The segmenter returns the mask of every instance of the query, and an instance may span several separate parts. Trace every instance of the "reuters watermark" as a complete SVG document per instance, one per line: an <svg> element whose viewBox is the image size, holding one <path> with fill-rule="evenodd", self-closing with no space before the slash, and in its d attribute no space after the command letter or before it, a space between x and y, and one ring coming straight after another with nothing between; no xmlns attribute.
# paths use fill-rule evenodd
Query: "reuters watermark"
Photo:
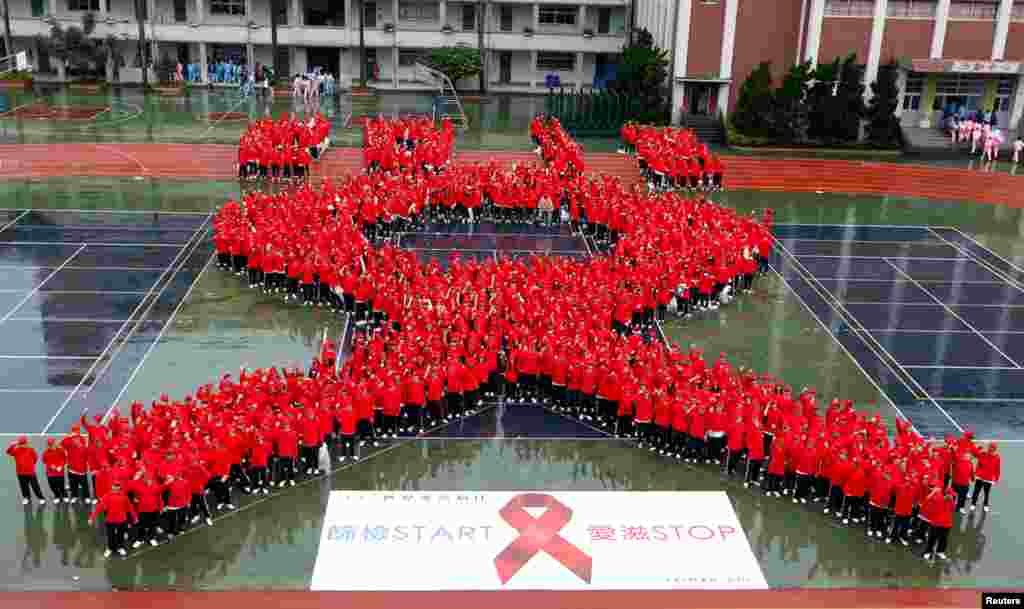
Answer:
<svg viewBox="0 0 1024 609"><path fill-rule="evenodd" d="M982 609L1013 608L1017 607L1024 608L1024 592L983 592L981 596L981 605Z"/></svg>

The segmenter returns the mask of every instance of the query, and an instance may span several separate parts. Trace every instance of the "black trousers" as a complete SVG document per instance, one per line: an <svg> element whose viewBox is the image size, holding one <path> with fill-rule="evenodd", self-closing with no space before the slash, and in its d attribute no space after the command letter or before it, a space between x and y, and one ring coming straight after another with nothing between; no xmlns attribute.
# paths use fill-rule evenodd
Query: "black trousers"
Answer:
<svg viewBox="0 0 1024 609"><path fill-rule="evenodd" d="M930 528L926 549L926 553L930 553L935 552L940 553L944 553L947 548L948 538L950 529L933 525Z"/></svg>
<svg viewBox="0 0 1024 609"><path fill-rule="evenodd" d="M878 531L883 531L887 529L889 509L869 504L870 515L869 530Z"/></svg>
<svg viewBox="0 0 1024 609"><path fill-rule="evenodd" d="M125 547L125 538L128 526L127 523L108 523L106 525L106 529L108 549L113 552Z"/></svg>
<svg viewBox="0 0 1024 609"><path fill-rule="evenodd" d="M812 475L796 473L796 484L794 496L795 498L800 499L808 498L811 490L813 479Z"/></svg>
<svg viewBox="0 0 1024 609"><path fill-rule="evenodd" d="M956 494L956 510L962 509L965 505L969 489L969 485L960 485L954 484L952 487Z"/></svg>
<svg viewBox="0 0 1024 609"><path fill-rule="evenodd" d="M346 457L354 457L356 444L354 434L341 434L341 456Z"/></svg>
<svg viewBox="0 0 1024 609"><path fill-rule="evenodd" d="M910 515L905 515L901 516L897 515L894 519L893 527L891 537L901 541L907 537L910 527L912 516Z"/></svg>
<svg viewBox="0 0 1024 609"><path fill-rule="evenodd" d="M47 478L48 484L55 498L62 499L66 497L66 491L65 478L62 474L57 476L48 476Z"/></svg>
<svg viewBox="0 0 1024 609"><path fill-rule="evenodd" d="M136 531L138 540L145 541L156 538L156 528L159 516L159 512L139 512L139 522Z"/></svg>
<svg viewBox="0 0 1024 609"><path fill-rule="evenodd" d="M68 479L70 490L70 497L84 500L90 498L87 478L86 474L78 474L68 471Z"/></svg>
<svg viewBox="0 0 1024 609"><path fill-rule="evenodd" d="M164 527L167 533L174 535L180 534L185 529L188 512L188 508L168 508L164 513L165 523Z"/></svg>
<svg viewBox="0 0 1024 609"><path fill-rule="evenodd" d="M751 483L757 481L759 477L761 468L763 463L763 459L748 460L747 474L744 482Z"/></svg>
<svg viewBox="0 0 1024 609"><path fill-rule="evenodd" d="M251 468L250 472L250 476L253 482L254 488L265 488L268 483L268 469L264 466L256 466Z"/></svg>
<svg viewBox="0 0 1024 609"><path fill-rule="evenodd" d="M217 504L226 504L231 503L230 487L227 481L222 480L220 476L212 478L209 485L215 497Z"/></svg>
<svg viewBox="0 0 1024 609"><path fill-rule="evenodd" d="M972 505L977 505L978 500L981 493L984 492L984 506L989 506L990 494L992 486L992 482L976 479L972 499Z"/></svg>
<svg viewBox="0 0 1024 609"><path fill-rule="evenodd" d="M36 498L40 500L44 498L37 478L35 474L30 474L28 475L19 475L17 476L21 493L24 499L31 499L31 495L34 491Z"/></svg>
<svg viewBox="0 0 1024 609"><path fill-rule="evenodd" d="M207 504L205 494L199 494L193 493L190 508L190 515L193 517L199 516L203 518L211 518L211 514Z"/></svg>

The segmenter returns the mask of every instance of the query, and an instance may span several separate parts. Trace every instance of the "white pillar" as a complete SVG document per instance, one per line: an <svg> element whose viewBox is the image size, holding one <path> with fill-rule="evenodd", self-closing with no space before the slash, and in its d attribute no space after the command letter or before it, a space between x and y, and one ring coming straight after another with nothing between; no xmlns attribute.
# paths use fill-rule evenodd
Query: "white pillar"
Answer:
<svg viewBox="0 0 1024 609"><path fill-rule="evenodd" d="M587 7L584 3L579 6L578 19L578 31L581 35L586 28L587 11Z"/></svg>
<svg viewBox="0 0 1024 609"><path fill-rule="evenodd" d="M289 17L289 26L302 26L302 9L300 0L292 0L291 5L291 14Z"/></svg>
<svg viewBox="0 0 1024 609"><path fill-rule="evenodd" d="M944 42L946 35L949 13L950 0L938 0L934 25L930 54L930 59L941 59L943 54Z"/></svg>
<svg viewBox="0 0 1024 609"><path fill-rule="evenodd" d="M802 63L804 35L804 31L808 8L807 5L808 0L801 0L801 5L799 26L797 43L796 48L796 56L794 62L796 64Z"/></svg>
<svg viewBox="0 0 1024 609"><path fill-rule="evenodd" d="M392 0L391 20L389 21L395 26L393 31L396 41L397 39L397 34L399 27L398 17L399 15L399 0Z"/></svg>
<svg viewBox="0 0 1024 609"><path fill-rule="evenodd" d="M540 80L539 75L537 68L537 53L539 52L535 51L530 51L530 68L529 70L531 74L530 80L531 84L531 88L535 87Z"/></svg>
<svg viewBox="0 0 1024 609"><path fill-rule="evenodd" d="M584 52L576 52L576 65L575 76L579 87L582 91L583 86L585 83L584 60Z"/></svg>
<svg viewBox="0 0 1024 609"><path fill-rule="evenodd" d="M725 9L721 56L721 60L719 77L724 80L733 79L732 69L734 56L737 18L739 0L725 0ZM730 83L724 83L720 88L717 102L719 114L727 115L730 91Z"/></svg>
<svg viewBox="0 0 1024 609"><path fill-rule="evenodd" d="M903 112L903 106L908 73L906 69L900 69L897 79L898 96L897 101L897 106L895 112L896 117L901 117Z"/></svg>
<svg viewBox="0 0 1024 609"><path fill-rule="evenodd" d="M198 23L202 23L205 19L205 5L204 0L196 0L195 7L196 13L194 17L194 22Z"/></svg>
<svg viewBox="0 0 1024 609"><path fill-rule="evenodd" d="M346 64L346 48L339 48L338 67L338 73L335 74L336 80L336 84L339 89L346 89L349 87L351 80L351 75ZM299 70L293 69L293 73L303 71L305 70ZM346 19L346 25L348 22Z"/></svg>
<svg viewBox="0 0 1024 609"><path fill-rule="evenodd" d="M1022 113L1024 113L1024 82L1021 82L1020 76L1018 76L1018 81L1016 85L1016 90L1011 108L1011 112L1008 131L1013 132L1017 130L1022 117Z"/></svg>
<svg viewBox="0 0 1024 609"><path fill-rule="evenodd" d="M869 99L871 96L870 84L877 79L880 61L881 49L884 33L887 10L887 0L875 0L872 27L865 73L865 99Z"/></svg>
<svg viewBox="0 0 1024 609"><path fill-rule="evenodd" d="M255 52L253 43L248 43L246 46L246 54L247 64L250 70L254 68L255 64Z"/></svg>
<svg viewBox="0 0 1024 609"><path fill-rule="evenodd" d="M399 85L398 71L398 66L399 50L397 46L393 44L392 49L392 72L393 88L397 89ZM395 4L397 7L397 0L395 0ZM397 9L395 12L397 16ZM397 32L397 25L396 30Z"/></svg>
<svg viewBox="0 0 1024 609"><path fill-rule="evenodd" d="M679 124L681 120L681 109L685 95L685 85L676 80L684 78L687 74L688 46L692 6L692 0L679 0L676 14L675 39L672 43L674 49L672 81L671 85L673 90L671 119L673 124Z"/></svg>
<svg viewBox="0 0 1024 609"><path fill-rule="evenodd" d="M825 0L811 0L809 17L807 25L804 61L810 61L813 67L817 66L824 15L824 10Z"/></svg>
<svg viewBox="0 0 1024 609"><path fill-rule="evenodd" d="M244 20L247 22L253 19L252 0L245 0L245 11Z"/></svg>
<svg viewBox="0 0 1024 609"><path fill-rule="evenodd" d="M439 7L439 27L444 27L447 23L447 0L440 0Z"/></svg>
<svg viewBox="0 0 1024 609"><path fill-rule="evenodd" d="M205 42L198 43L199 55L200 72L201 84L208 84L208 69L207 62L208 64L207 46Z"/></svg>
<svg viewBox="0 0 1024 609"><path fill-rule="evenodd" d="M52 16L57 16L58 6L57 0L49 0L48 5L49 14Z"/></svg>
<svg viewBox="0 0 1024 609"><path fill-rule="evenodd" d="M1001 0L998 11L993 43L992 60L1004 60L1009 26L1013 4L1013 0Z"/></svg>
<svg viewBox="0 0 1024 609"><path fill-rule="evenodd" d="M539 4L534 3L533 6L533 29L536 33L539 29Z"/></svg>

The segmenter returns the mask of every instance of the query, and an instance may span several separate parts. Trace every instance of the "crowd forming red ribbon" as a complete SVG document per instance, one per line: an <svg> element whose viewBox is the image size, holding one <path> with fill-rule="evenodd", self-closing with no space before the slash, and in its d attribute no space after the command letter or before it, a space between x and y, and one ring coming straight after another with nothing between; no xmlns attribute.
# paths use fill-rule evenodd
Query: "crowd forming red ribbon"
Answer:
<svg viewBox="0 0 1024 609"><path fill-rule="evenodd" d="M651 338L650 325L671 303L706 301L725 286L747 289L771 247L770 218L747 217L703 199L625 187L612 177L584 177L581 151L552 118L530 127L546 164L515 167L450 164L451 134L416 120L373 121L366 127L368 172L276 195L253 193L223 206L214 221L218 264L247 277L252 287L348 312L369 331L355 333L351 356L335 371L336 346L326 341L310 372L273 368L230 374L179 400L163 396L148 409L132 403L129 417L85 419L43 452L44 469L57 500L95 502L93 517L105 516L109 554L148 542L155 545L203 519L212 524L209 496L216 510L231 510L235 493L263 493L319 472L318 453L325 442L340 460L356 458L360 448L476 412L483 395L504 396L515 404L538 403L638 440L641 446L675 459L723 465L772 497L789 496L794 503L818 502L844 524L866 522L868 536L908 544L928 536L927 555L942 555L956 506L965 508L969 484L976 484L971 508L1001 477L996 443L981 447L969 435L928 443L901 419L892 438L879 416L857 412L850 401L832 400L822 415L814 390L796 392L779 380L731 365L724 355L709 363L698 349L683 350ZM412 227L423 216L462 222L484 217L497 221L537 221L544 201L567 211L568 220L605 243L604 254L585 260L545 256L450 261L447 269L386 243L396 226ZM38 457L25 438L10 446L25 498L42 497L34 474ZM549 547L553 537L515 551L519 557Z"/></svg>

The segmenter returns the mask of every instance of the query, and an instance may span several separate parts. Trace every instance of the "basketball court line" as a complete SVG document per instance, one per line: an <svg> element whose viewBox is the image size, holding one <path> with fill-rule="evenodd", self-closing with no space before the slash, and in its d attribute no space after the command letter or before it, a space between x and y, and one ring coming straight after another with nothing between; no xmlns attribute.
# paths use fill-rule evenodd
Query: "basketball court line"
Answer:
<svg viewBox="0 0 1024 609"><path fill-rule="evenodd" d="M854 228L858 227L877 228L898 228L919 229L926 230L931 228L927 225L897 224L855 224L833 223L774 223L774 226L798 227L802 226L817 227L833 227Z"/></svg>
<svg viewBox="0 0 1024 609"><path fill-rule="evenodd" d="M95 144L93 145L99 150L106 150L116 155L120 156L136 163L144 175L151 174L150 169L140 160L137 157L112 146Z"/></svg>
<svg viewBox="0 0 1024 609"><path fill-rule="evenodd" d="M993 343L978 330L923 286L915 281L911 276L891 262L888 258L883 259L899 273L906 276L908 279L944 308L948 314L952 316L973 331L987 344L1000 355L1013 364L1020 370L1022 366Z"/></svg>
<svg viewBox="0 0 1024 609"><path fill-rule="evenodd" d="M858 338L872 351L876 352L880 362L885 365L913 396L927 400L928 394L916 379L905 370L900 361L879 342L869 331L864 334L857 334ZM772 238L782 251L790 257L797 268L803 271L805 279L810 287L819 293L826 305L844 317L843 321L853 329L857 328L866 329L858 316L854 315L816 278L814 274L800 262L799 257L790 252L780 240ZM902 376L893 369L893 365L902 372Z"/></svg>
<svg viewBox="0 0 1024 609"><path fill-rule="evenodd" d="M0 233L1 233L10 227L14 225L22 218L32 210L24 210L17 216L12 220L0 227Z"/></svg>
<svg viewBox="0 0 1024 609"><path fill-rule="evenodd" d="M1020 368L1005 366L974 366L952 365L906 365L906 369L950 369L954 370L958 369L969 370L1020 370Z"/></svg>
<svg viewBox="0 0 1024 609"><path fill-rule="evenodd" d="M954 248L972 261L1001 279L1007 284L1016 287L1020 288L1022 284L1007 275L1000 270L992 266L983 260L967 251L961 246L944 238L938 233L930 229L932 233ZM987 249L982 246L982 250L991 251Z"/></svg>
<svg viewBox="0 0 1024 609"><path fill-rule="evenodd" d="M956 227L934 227L954 231L961 235L965 239L971 242L981 249L982 249L1005 263L1011 268L1023 274L1024 274L1024 269L1022 269L998 253L981 243L973 237L965 233Z"/></svg>
<svg viewBox="0 0 1024 609"><path fill-rule="evenodd" d="M921 245L928 247L933 247L939 245L947 245L946 242L937 240L917 241L879 240L838 239L818 239L798 237L784 237L780 239L788 243L826 243L874 245L902 245L906 246Z"/></svg>
<svg viewBox="0 0 1024 609"><path fill-rule="evenodd" d="M79 290L47 290L45 294L66 294L89 295L145 295L149 293L145 291L115 291ZM25 290L5 289L0 289L0 294L9 293L21 293Z"/></svg>
<svg viewBox="0 0 1024 609"><path fill-rule="evenodd" d="M121 243L99 242L57 241L0 241L0 246L8 246L27 245L38 246L77 245L88 245L96 247L139 247L180 248L185 246L187 242L178 244L156 243Z"/></svg>
<svg viewBox="0 0 1024 609"><path fill-rule="evenodd" d="M882 260L883 256L845 255L835 255L805 254L790 254L804 258L827 259L849 259L872 260ZM957 258L934 257L914 256L885 256L884 258L899 260L913 260L936 261L950 261L952 262L966 260L974 261L966 256Z"/></svg>
<svg viewBox="0 0 1024 609"><path fill-rule="evenodd" d="M129 320L123 323L81 379L45 426L41 433L47 433L53 424L79 392L84 384L93 374L100 363L114 345L131 322L138 315L143 306L153 293L156 287L181 260L187 260L187 256L181 258L187 251L189 256L202 239L197 237L206 233L205 227L211 216L207 216L207 219L193 235L189 242L181 249L169 265L136 306L130 315ZM151 301L143 314L136 319L136 326L129 331L121 345L109 358L106 366L92 378L92 383L89 389L85 391L84 395L88 395L93 387L112 365L117 356L147 317L149 312L172 281L168 280L158 294ZM170 322L169 318L162 327L161 332Z"/></svg>
<svg viewBox="0 0 1024 609"><path fill-rule="evenodd" d="M790 293L799 301L806 311L820 326L825 333L830 336L833 340L868 380L888 402L903 420L908 421L913 428L913 421L903 413L886 391L882 388L874 377L868 373L860 362L842 343L804 299L777 268L769 262L768 266L771 270L787 288Z"/></svg>
<svg viewBox="0 0 1024 609"><path fill-rule="evenodd" d="M217 255L211 254L207 261L171 314L162 327L156 338L151 344L116 397L113 400L111 406L103 416L104 423L109 417L111 412L121 400L124 394L132 383L152 352L162 339L168 327L170 327L174 319L197 285L210 266Z"/></svg>
<svg viewBox="0 0 1024 609"><path fill-rule="evenodd" d="M34 211L42 213L71 212L90 214L115 215L122 214L147 215L173 215L204 216L208 214L205 212L197 212L166 210L113 209L109 208L83 209L85 208L29 208L24 210L26 213ZM111 227L114 228L123 228L121 227Z"/></svg>
<svg viewBox="0 0 1024 609"><path fill-rule="evenodd" d="M156 295L151 300L145 311L135 319L135 326L129 331L121 345L111 356L107 364L96 376L92 385L86 389L84 395L89 395L96 384L106 373L113 364L115 358L128 343L129 339L136 334L144 322L153 322L158 320L149 319L149 313L156 304L173 281L175 276L184 268L184 261L190 257L203 242L201 238L183 248L161 276L151 287L150 291L154 290L160 283L169 271L172 274ZM206 228L206 221L193 237L206 235L210 229ZM160 334L173 319L173 315L163 322ZM178 260L185 251L189 251L180 264ZM149 299L149 295L140 302L140 306ZM212 215L207 218L208 222ZM133 312L132 317L136 317Z"/></svg>
<svg viewBox="0 0 1024 609"><path fill-rule="evenodd" d="M859 301L842 300L845 304L854 305L899 305L908 307L913 306L919 306L934 307L939 305L934 303L926 302L893 301L885 302ZM1017 308L1024 307L1024 304L986 304L964 303L952 303L947 306L962 307L978 307L1001 308Z"/></svg>
<svg viewBox="0 0 1024 609"><path fill-rule="evenodd" d="M864 278L844 276L817 276L816 274L815 279L819 281L850 282L900 283L908 281L902 278L895 279L877 278ZM957 279L953 280L915 280L920 283L925 284L933 283L970 284L1007 285L1005 282L977 280L968 280ZM963 258L949 260L964 260Z"/></svg>
<svg viewBox="0 0 1024 609"><path fill-rule="evenodd" d="M106 319L84 318L48 318L44 319L33 317L12 317L5 321L18 322L40 322L71 323L122 323L132 321L128 319Z"/></svg>
<svg viewBox="0 0 1024 609"><path fill-rule="evenodd" d="M927 330L911 329L889 328L875 328L871 329L865 328L862 329L850 328L851 332L879 332L921 334L973 334L974 332L970 330ZM1004 331L983 331L988 334L1024 334L1024 331Z"/></svg>
<svg viewBox="0 0 1024 609"><path fill-rule="evenodd" d="M164 271L166 267L116 267L112 266L102 267L81 267L72 264L64 267L64 270L111 271L151 272ZM30 266L8 265L0 265L0 271L12 269L25 270L43 270L57 268L52 266Z"/></svg>
<svg viewBox="0 0 1024 609"><path fill-rule="evenodd" d="M0 355L0 359L33 359L56 360L67 360L90 359L94 359L98 356L76 355L59 355L61 356L53 355Z"/></svg>
<svg viewBox="0 0 1024 609"><path fill-rule="evenodd" d="M86 244L83 244L73 253L59 266L45 278L20 301L5 315L0 319L0 323L6 321L38 292L43 285L58 273L72 260L86 248Z"/></svg>

